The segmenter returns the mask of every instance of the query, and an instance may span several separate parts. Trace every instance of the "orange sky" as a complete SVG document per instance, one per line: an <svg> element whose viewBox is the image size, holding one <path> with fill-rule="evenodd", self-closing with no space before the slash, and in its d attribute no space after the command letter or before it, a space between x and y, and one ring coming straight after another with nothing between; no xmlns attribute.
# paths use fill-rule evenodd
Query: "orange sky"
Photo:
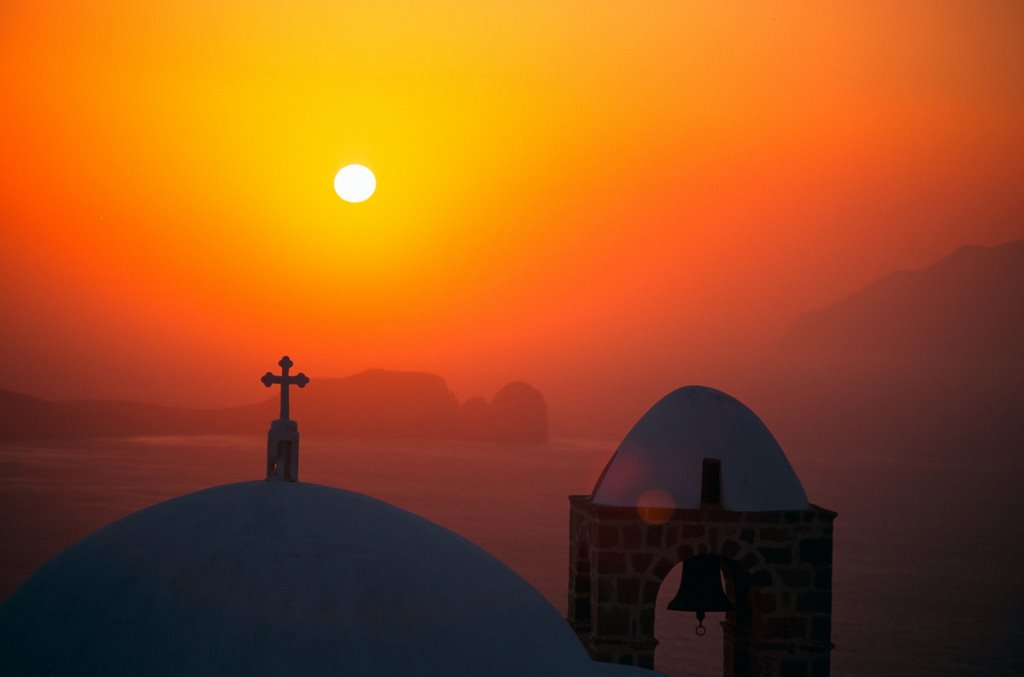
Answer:
<svg viewBox="0 0 1024 677"><path fill-rule="evenodd" d="M460 397L491 394L509 380L527 379L562 402L611 385L684 384L696 361L770 341L798 314L849 293L892 269L925 266L964 243L993 244L1024 236L1024 5L1018 2L703 3L689 2L208 2L5 2L0 9L0 307L6 320L0 343L6 358L0 386L48 397L106 396L170 403L233 404L265 396L256 379L286 351L311 376L346 375L372 366L443 374ZM376 171L379 191L364 204L344 204L331 190L336 169L357 161Z"/></svg>

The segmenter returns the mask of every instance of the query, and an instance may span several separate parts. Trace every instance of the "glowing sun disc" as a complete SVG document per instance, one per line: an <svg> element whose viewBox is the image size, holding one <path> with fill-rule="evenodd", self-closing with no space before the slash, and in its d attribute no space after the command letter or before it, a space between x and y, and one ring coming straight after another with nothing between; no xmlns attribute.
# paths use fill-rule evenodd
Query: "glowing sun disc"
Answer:
<svg viewBox="0 0 1024 677"><path fill-rule="evenodd" d="M356 203L363 202L374 194L376 186L376 178L372 171L363 165L352 164L344 167L338 171L334 179L334 188L339 197L347 202Z"/></svg>

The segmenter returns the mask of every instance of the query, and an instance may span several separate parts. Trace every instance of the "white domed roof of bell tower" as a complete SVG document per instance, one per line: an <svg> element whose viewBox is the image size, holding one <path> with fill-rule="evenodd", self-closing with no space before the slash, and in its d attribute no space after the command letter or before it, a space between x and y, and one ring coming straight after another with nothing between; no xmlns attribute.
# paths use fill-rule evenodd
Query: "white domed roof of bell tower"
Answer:
<svg viewBox="0 0 1024 677"><path fill-rule="evenodd" d="M696 509L708 505L708 466L713 474L715 507L736 511L796 510L808 508L808 501L801 483L778 443L756 414L736 399L718 390L701 386L687 386L671 392L655 404L634 426L621 443L595 486L592 496L593 503L612 506Z"/></svg>

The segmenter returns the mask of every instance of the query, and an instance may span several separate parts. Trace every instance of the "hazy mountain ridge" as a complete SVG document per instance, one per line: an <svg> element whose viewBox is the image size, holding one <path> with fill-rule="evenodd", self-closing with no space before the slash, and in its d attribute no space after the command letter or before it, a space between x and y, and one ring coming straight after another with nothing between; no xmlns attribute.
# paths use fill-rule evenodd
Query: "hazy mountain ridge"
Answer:
<svg viewBox="0 0 1024 677"><path fill-rule="evenodd" d="M782 349L935 356L948 358L1021 361L1024 342L1024 242L1019 240L992 247L965 245L931 266L918 271L898 271L825 308L808 313L797 319L780 340Z"/></svg>
<svg viewBox="0 0 1024 677"><path fill-rule="evenodd" d="M292 413L304 434L330 434L355 437L484 439L526 443L543 441L547 439L547 409L543 396L531 386L517 382L503 387L490 403L480 398L470 398L466 406L460 403L440 375L372 369L346 378L316 378L305 389L292 388ZM261 434L278 414L278 400L276 396L254 405L209 409L196 409L107 400L50 401L7 390L0 390L0 439L39 438L108 437L161 434Z"/></svg>
<svg viewBox="0 0 1024 677"><path fill-rule="evenodd" d="M964 246L922 271L898 271L825 308L799 318L783 336L771 358L760 368L753 390L770 418L780 422L785 436L815 441L808 448L834 440L865 449L886 449L894 453L909 451L945 456L952 454L981 454L987 458L1013 458L1024 448L1024 327L1024 241L1013 241L993 247Z"/></svg>

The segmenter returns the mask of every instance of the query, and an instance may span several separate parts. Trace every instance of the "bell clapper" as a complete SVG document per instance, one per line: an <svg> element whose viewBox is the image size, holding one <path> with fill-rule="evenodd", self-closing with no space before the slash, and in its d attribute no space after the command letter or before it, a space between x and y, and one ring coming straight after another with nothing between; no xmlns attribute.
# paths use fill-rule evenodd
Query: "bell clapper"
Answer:
<svg viewBox="0 0 1024 677"><path fill-rule="evenodd" d="M706 634L707 629L703 625L703 621L705 617L705 611L697 611L698 626L694 629L697 636L702 637Z"/></svg>

